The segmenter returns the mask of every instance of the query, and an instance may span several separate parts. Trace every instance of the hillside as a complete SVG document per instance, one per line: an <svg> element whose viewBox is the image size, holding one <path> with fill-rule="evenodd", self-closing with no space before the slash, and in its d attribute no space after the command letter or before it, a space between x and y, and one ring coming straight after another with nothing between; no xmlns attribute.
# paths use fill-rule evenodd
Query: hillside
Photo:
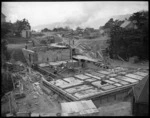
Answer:
<svg viewBox="0 0 150 118"><path fill-rule="evenodd" d="M119 15L110 17L102 18L98 18L92 21L88 22L88 26L91 27L96 28L96 29L100 27L98 26L103 26L110 18L114 18L116 21L116 19L120 20L124 20L126 18L130 18L128 17L132 14L127 14L123 15ZM68 26L74 29L74 28L78 27L73 23L61 22L55 22L57 23L49 24L45 24L37 26L32 27L32 29L40 30L45 28L52 29L55 27L63 27Z"/></svg>

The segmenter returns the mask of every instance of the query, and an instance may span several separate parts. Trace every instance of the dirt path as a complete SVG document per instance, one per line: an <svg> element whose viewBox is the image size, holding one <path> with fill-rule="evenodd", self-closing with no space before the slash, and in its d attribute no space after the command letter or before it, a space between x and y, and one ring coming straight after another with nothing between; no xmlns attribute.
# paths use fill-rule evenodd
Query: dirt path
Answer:
<svg viewBox="0 0 150 118"><path fill-rule="evenodd" d="M19 61L20 61L26 64L26 61L23 54L22 49L23 48L25 47L25 44L8 44L7 48L8 46L8 51L9 51L12 59L10 60Z"/></svg>

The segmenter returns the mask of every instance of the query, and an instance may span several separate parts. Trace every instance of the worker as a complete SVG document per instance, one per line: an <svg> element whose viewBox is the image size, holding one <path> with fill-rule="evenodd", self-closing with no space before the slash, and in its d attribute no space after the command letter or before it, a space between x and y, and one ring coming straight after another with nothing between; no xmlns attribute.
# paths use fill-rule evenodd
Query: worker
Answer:
<svg viewBox="0 0 150 118"><path fill-rule="evenodd" d="M25 49L27 49L27 42L25 45Z"/></svg>
<svg viewBox="0 0 150 118"><path fill-rule="evenodd" d="M54 70L54 74L57 74L57 70L55 66Z"/></svg>
<svg viewBox="0 0 150 118"><path fill-rule="evenodd" d="M47 58L47 64L49 62L49 58Z"/></svg>
<svg viewBox="0 0 150 118"><path fill-rule="evenodd" d="M101 81L101 85L102 85L106 84L105 80L104 82L105 78L102 78Z"/></svg>

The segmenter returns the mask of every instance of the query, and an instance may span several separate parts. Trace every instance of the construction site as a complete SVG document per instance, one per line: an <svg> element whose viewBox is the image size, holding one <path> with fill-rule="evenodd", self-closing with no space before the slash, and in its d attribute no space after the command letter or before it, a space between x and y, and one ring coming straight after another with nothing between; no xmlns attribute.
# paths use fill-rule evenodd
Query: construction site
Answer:
<svg viewBox="0 0 150 118"><path fill-rule="evenodd" d="M131 115L132 109L132 100L133 96L128 95L129 91L131 91L132 87L139 83L144 78L149 75L148 70L144 69L123 67L119 66L114 67L108 64L108 60L105 60L104 54L100 50L98 58L94 58L86 53L80 54L78 52L78 46L68 45L63 42L59 43L52 43L46 46L32 46L29 44L22 48L23 55L28 65L21 63L15 63L18 68L13 74L12 78L14 86L14 90L3 97L9 100L9 105L10 113L6 115L11 117L14 113L17 116L56 116L60 115L64 116L81 115L100 115L101 111L100 110L101 106L105 106L105 104L110 104L120 102L120 103L124 102L129 104L126 107L126 114ZM70 104L74 104L75 108L65 108ZM78 106L85 108L85 110L79 110ZM14 65L8 62L7 66ZM71 111L64 111L68 109L74 109ZM91 104L93 104L94 108L90 108ZM87 105L86 109L82 102ZM80 43L81 48L82 47Z"/></svg>
<svg viewBox="0 0 150 118"><path fill-rule="evenodd" d="M130 13L131 9L126 9L129 7L136 6L134 2L133 5L125 5L119 6L119 3L112 5L112 3L100 4L96 3L84 3L75 5L75 3L71 4L68 2L61 4L56 4L44 2L30 4L29 2L23 4L15 2L17 4L13 5L7 3L3 4L4 13L12 11L12 13L7 13L6 16L1 12L1 26L3 37L1 37L2 41L2 53L1 57L2 61L1 71L2 75L2 79L1 111L1 115L7 117L21 117L68 116L137 116L143 115L147 116L149 112L149 56L147 54L149 48L148 41L149 41L147 24L148 22L148 12L144 12ZM120 11L120 15L116 13L116 20L115 17L115 10ZM102 7L106 5L106 10L102 12ZM24 20L19 20L22 14ZM28 10L34 11L30 15ZM11 17L17 21L13 23ZM6 22L6 18L11 22ZM13 10L15 10L21 11L19 12ZM124 11L129 11L125 13ZM107 15L109 16L107 20Z"/></svg>

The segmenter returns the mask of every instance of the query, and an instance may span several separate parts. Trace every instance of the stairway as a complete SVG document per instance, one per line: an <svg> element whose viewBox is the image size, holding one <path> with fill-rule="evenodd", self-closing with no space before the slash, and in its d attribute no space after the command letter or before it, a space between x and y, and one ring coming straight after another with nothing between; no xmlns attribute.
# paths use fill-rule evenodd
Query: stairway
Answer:
<svg viewBox="0 0 150 118"><path fill-rule="evenodd" d="M20 61L26 64L27 64L27 63L23 54L22 50L20 49L15 49L13 54L12 57L15 61Z"/></svg>

